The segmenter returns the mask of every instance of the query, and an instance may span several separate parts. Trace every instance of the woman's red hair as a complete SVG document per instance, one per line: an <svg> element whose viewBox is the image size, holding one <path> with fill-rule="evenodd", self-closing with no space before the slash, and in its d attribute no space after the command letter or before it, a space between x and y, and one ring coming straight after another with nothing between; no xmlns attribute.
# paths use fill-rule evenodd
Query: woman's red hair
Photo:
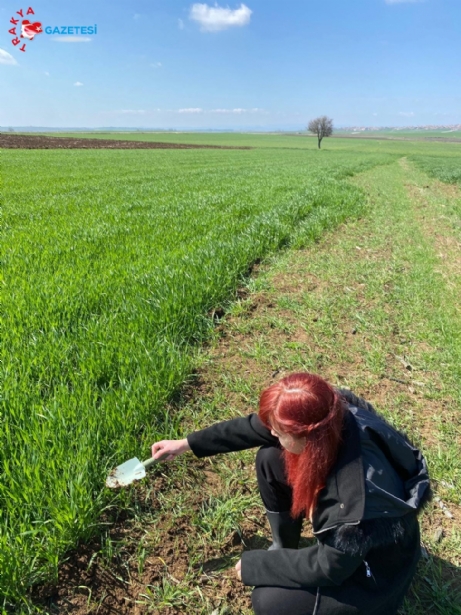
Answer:
<svg viewBox="0 0 461 615"><path fill-rule="evenodd" d="M265 389L260 396L259 417L266 426L294 436L307 438L303 452L299 455L283 450L288 481L293 491L293 502L291 512L294 518L304 514L310 518L316 505L319 493L326 483L326 479L337 457L344 417L344 403L336 390L319 376L308 373L296 373L282 379Z"/></svg>

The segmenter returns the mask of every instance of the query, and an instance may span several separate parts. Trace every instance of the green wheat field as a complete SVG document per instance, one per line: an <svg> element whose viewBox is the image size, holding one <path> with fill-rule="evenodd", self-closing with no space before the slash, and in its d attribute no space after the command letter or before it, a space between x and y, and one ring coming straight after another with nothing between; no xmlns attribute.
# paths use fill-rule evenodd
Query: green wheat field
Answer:
<svg viewBox="0 0 461 615"><path fill-rule="evenodd" d="M149 456L148 445L158 439L182 434L177 417L165 407L192 375L199 350L212 334L218 310L228 310L254 264L278 252L313 245L325 234L343 223L370 215L367 188L352 180L360 174L394 165L403 158L427 177L457 186L461 184L461 144L454 143L326 139L319 152L314 139L285 135L103 134L99 137L253 147L247 150L5 150L0 152L1 256L2 296L0 443L0 598L4 610L26 603L30 587L54 577L65 552L100 532L99 519L109 503L129 506L126 493L113 494L103 486L108 470L127 458ZM454 231L461 242L461 203L450 213Z"/></svg>

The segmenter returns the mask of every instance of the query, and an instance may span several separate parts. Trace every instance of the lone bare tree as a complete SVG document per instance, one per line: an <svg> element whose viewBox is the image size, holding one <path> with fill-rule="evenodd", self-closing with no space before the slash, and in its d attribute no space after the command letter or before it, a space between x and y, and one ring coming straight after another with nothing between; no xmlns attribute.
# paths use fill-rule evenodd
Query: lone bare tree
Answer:
<svg viewBox="0 0 461 615"><path fill-rule="evenodd" d="M322 116L317 118L310 121L308 125L308 130L313 133L317 135L318 141L318 148L321 149L321 142L324 137L328 137L332 135L333 131L333 120L326 116Z"/></svg>

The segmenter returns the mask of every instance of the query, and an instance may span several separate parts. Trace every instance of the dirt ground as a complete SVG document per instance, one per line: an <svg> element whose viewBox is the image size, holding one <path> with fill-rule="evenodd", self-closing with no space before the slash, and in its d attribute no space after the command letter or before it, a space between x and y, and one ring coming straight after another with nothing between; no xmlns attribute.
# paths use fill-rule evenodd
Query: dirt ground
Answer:
<svg viewBox="0 0 461 615"><path fill-rule="evenodd" d="M240 147L205 145L183 144L127 140L97 139L59 137L54 137L39 135L21 135L0 133L0 148L11 149L198 149L252 149L249 147Z"/></svg>
<svg viewBox="0 0 461 615"><path fill-rule="evenodd" d="M110 538L115 544L122 545L108 563L99 555L103 546L99 537L68 554L66 562L60 565L58 584L47 584L35 588L32 595L34 603L50 615L60 614L85 615L96 612L100 615L145 614L176 615L187 612L187 608L178 607L176 596L175 605L168 606L168 598L164 594L160 608L155 608L155 602L149 594L149 588L161 585L165 578L171 587L188 585L188 601L194 591L194 587L199 581L201 594L207 596L211 602L231 603L234 607L250 608L248 589L236 579L232 563L243 548L268 548L269 542L254 535L258 527L254 521L248 520L241 526L242 535L235 532L229 536L226 543L217 548L212 544L204 545L201 560L194 567L197 574L188 584L186 578L190 569L190 552L197 548L198 535L191 516L200 509L203 499L203 487L205 483L208 494L214 490L212 484L216 482L216 493L220 490L208 461L191 460L190 478L194 485L189 494L190 513L172 523L169 513L161 511L155 495L167 488L180 492L183 488L179 481L173 487L171 480L175 482L173 465L164 467L163 476L151 476L133 487L137 492L136 499L148 514L159 513L155 522L155 531L162 534L161 543L154 546L155 556L148 555L140 571L138 547L146 533L127 512L114 510L102 520L110 526Z"/></svg>

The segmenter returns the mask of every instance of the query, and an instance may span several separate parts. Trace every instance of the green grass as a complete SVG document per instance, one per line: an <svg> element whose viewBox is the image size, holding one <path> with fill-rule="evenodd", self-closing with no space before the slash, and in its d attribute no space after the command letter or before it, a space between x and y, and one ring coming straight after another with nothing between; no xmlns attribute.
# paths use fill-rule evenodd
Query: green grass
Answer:
<svg viewBox="0 0 461 615"><path fill-rule="evenodd" d="M287 244L301 245L320 236L324 230L363 212L364 193L343 180L356 171L392 161L394 155L334 152L322 157L316 152L282 151L7 151L2 153L3 197L2 265L4 278L2 356L2 431L0 437L0 592L7 603L23 599L29 586L55 574L61 555L71 546L95 533L99 514L114 497L102 488L107 469L132 455L148 456L147 442L177 433L177 418L164 411L164 405L192 371L194 348L208 336L214 323L209 311L229 301L253 262Z"/></svg>
<svg viewBox="0 0 461 615"><path fill-rule="evenodd" d="M334 132L339 136L343 135L351 135L358 136L362 135L366 137L383 137L397 139L419 140L444 139L459 139L461 142L461 131L457 130L423 130L425 129L407 130L394 129L392 130L361 131L357 132L339 130Z"/></svg>
<svg viewBox="0 0 461 615"><path fill-rule="evenodd" d="M442 256L434 234L459 241L459 211L447 208L447 199L424 173L407 163L377 167L352 179L369 195L370 214L365 220L347 225L314 248L298 253L289 252L271 259L264 274L258 278L258 309L250 310L252 297L234 308L228 319L223 347L218 349L210 378L216 391L234 401L234 414L256 408L257 400L239 385L239 375L245 374L247 384L257 392L267 385L274 370L279 370L278 378L298 369L320 373L337 386L346 386L367 399L398 428L404 430L422 449L427 459L435 493L456 516L447 520L435 502L422 516L423 541L429 556L421 561L418 574L401 613L407 615L459 615L461 594L459 567L461 552L459 509L461 502L460 442L461 428L461 397L459 392L461 348L461 316L458 310L461 278L450 274L456 264L456 254ZM424 194L421 209L406 188L409 184ZM444 538L438 543L434 538L434 529L444 528ZM413 367L409 371L398 358L404 356ZM214 419L206 416L204 424Z"/></svg>
<svg viewBox="0 0 461 615"><path fill-rule="evenodd" d="M213 330L212 309L229 306L252 263L287 246L301 247L321 238L325 231L368 211L364 192L377 192L373 198L407 206L394 190L396 160L404 155L418 161L432 157L454 169L459 159L458 145L328 139L320 153L303 137L259 135L165 135L161 137L186 142L251 145L259 149L246 151L204 150L162 151L2 151L2 250L3 288L2 383L0 451L0 590L5 606L25 601L29 586L55 575L61 558L69 548L99 532L98 519L108 505L129 506L131 493L110 494L102 487L107 470L130 456L149 456L148 443L181 434L184 411L172 412L168 405L197 364L197 351ZM415 283L401 276L413 245L406 238L410 252L388 262L386 271L372 283L373 265L352 275L360 283L370 284L370 300L390 279L395 297L390 304L411 328L415 309L426 318L416 333L426 339L426 326L438 333L430 343L444 348L444 360L455 372L443 372L446 382L455 383L458 340L451 311L438 301L442 287L434 283L434 257L422 249ZM309 329L324 346L307 354L304 345L290 339L286 348L269 347L262 339L242 352L247 358L277 370L286 350L285 368L321 370L336 342L340 319L334 297L324 296L315 304L320 331ZM247 500L230 503L217 497L206 503L195 521L217 545L248 504ZM342 305L352 311L357 329L369 328L383 336L390 326L388 307L381 307L372 314L359 307L350 293L339 290ZM440 453L431 452L436 475L459 481L451 425L441 425ZM386 367L386 344L378 335L363 354L364 367L377 375ZM248 403L257 403L257 386L247 375L232 374L225 383L232 394L245 396ZM144 600L166 604L183 600L168 580L160 587L149 589ZM375 231L393 243L395 229L388 221L400 214L383 209ZM278 297L281 307L303 314L307 305L292 297ZM290 336L294 325L275 315L268 328ZM221 398L201 407L201 420L214 418ZM372 183L357 187L347 180L356 174L369 171ZM347 258L339 264L332 253L330 267L351 269ZM175 502L177 516L187 510L186 500ZM423 360L436 369L438 355ZM245 305L237 302L232 309L245 311Z"/></svg>
<svg viewBox="0 0 461 615"><path fill-rule="evenodd" d="M413 156L412 158L420 168L431 176L447 183L456 183L461 184L461 165L459 156L454 156L450 157L444 156Z"/></svg>

